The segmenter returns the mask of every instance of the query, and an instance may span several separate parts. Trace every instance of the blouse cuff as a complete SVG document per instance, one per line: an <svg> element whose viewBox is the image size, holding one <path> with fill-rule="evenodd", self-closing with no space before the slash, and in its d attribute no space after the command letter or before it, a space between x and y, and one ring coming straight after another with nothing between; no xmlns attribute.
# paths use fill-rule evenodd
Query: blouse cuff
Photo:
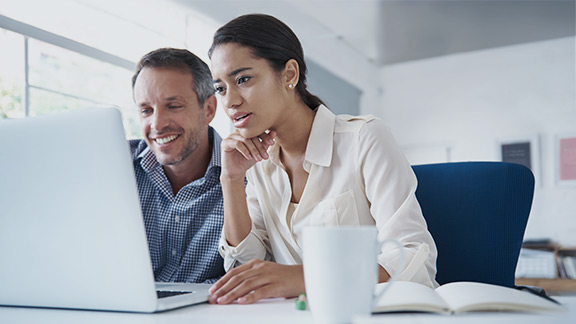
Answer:
<svg viewBox="0 0 576 324"><path fill-rule="evenodd" d="M265 256L265 251L260 240L251 231L248 236L236 246L229 245L223 232L221 238L220 237L219 252L224 260L224 268L226 272L237 266L248 262L254 259L259 259L264 260Z"/></svg>
<svg viewBox="0 0 576 324"><path fill-rule="evenodd" d="M402 260L401 256L397 255L392 258L385 254L380 254L378 257L378 263L392 276L397 276L396 280L401 281L410 281L423 284L432 288L436 288L438 285L433 277L428 271L426 264L427 259L429 258L430 248L428 244L422 243L417 250L406 248L404 250L405 265L403 269L400 273L395 272L401 264ZM393 251L397 253L397 249Z"/></svg>

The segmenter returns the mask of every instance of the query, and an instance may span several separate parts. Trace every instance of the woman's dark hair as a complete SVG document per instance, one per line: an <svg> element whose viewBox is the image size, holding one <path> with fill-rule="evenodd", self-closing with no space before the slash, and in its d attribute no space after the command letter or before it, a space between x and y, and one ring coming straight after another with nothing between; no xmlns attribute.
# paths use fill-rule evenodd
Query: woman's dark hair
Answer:
<svg viewBox="0 0 576 324"><path fill-rule="evenodd" d="M198 57L189 51L184 49L166 48L161 48L144 55L138 63L134 74L132 78L132 87L133 89L137 78L142 69L146 67L159 68L172 68L186 73L190 73L193 78L193 82L192 86L197 96L199 105L203 106L205 100L214 94L214 88L211 73L207 64Z"/></svg>
<svg viewBox="0 0 576 324"><path fill-rule="evenodd" d="M322 100L316 96L311 94L307 89L306 77L307 69L304 59L303 49L297 37L291 29L284 23L272 16L261 14L249 14L235 18L217 30L214 36L212 45L208 53L210 58L215 48L222 44L235 43L251 48L253 55L260 58L267 60L273 69L277 72L282 71L289 60L293 59L299 64L299 80L296 89L303 102L311 109L316 109L320 104L324 104Z"/></svg>

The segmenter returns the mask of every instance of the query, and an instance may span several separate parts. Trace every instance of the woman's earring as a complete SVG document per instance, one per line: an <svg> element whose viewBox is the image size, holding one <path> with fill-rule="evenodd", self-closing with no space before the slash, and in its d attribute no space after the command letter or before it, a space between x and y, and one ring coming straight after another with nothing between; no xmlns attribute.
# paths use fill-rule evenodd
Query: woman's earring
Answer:
<svg viewBox="0 0 576 324"><path fill-rule="evenodd" d="M294 85L290 83L288 86L291 90L294 86Z"/></svg>

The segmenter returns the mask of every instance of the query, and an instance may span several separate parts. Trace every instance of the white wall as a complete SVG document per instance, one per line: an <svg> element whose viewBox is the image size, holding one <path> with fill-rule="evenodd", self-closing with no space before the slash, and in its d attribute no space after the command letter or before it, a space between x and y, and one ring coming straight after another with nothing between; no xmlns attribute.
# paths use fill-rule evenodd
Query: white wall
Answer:
<svg viewBox="0 0 576 324"><path fill-rule="evenodd" d="M454 55L388 66L381 69L381 104L376 107L362 107L364 113L372 113L382 117L390 124L398 141L412 163L421 163L447 161L498 160L497 144L499 140L518 137L537 137L540 143L540 170L535 172L538 177L533 206L525 238L552 238L565 245L576 245L576 187L564 188L555 183L554 135L565 133L576 133L575 37L565 38Z"/></svg>
<svg viewBox="0 0 576 324"><path fill-rule="evenodd" d="M307 57L363 91L360 112L381 116L387 120L410 160L415 163L497 159L496 141L504 138L538 136L541 144L539 182L526 237L551 237L565 244L576 244L576 210L576 188L561 189L554 182L554 134L576 131L575 64L574 37L448 56L389 66L379 70L375 65L336 37L320 38L316 35L302 35L298 23L291 24L301 38ZM121 6L114 0L89 1L55 0L48 5L36 0L12 0L11 5L2 7L0 13L134 61L146 52L161 46L188 47L207 61L205 53L211 42L211 35L220 24L202 15L194 15L175 3L157 0L131 1L124 1ZM213 124L225 137L230 127L227 119L220 110ZM103 27L116 25L113 34ZM69 12L75 8L74 15L59 15L63 12ZM27 10L31 5L38 10Z"/></svg>

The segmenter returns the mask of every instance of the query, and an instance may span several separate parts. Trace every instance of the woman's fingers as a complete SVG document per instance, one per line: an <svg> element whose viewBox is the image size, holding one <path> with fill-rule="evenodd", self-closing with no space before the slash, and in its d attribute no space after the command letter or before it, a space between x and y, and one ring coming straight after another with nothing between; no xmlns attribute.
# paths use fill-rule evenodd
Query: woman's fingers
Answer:
<svg viewBox="0 0 576 324"><path fill-rule="evenodd" d="M253 145L255 157L257 161L260 161L268 158L269 157L267 152L268 148L274 144L275 131L272 135L266 133L262 133L262 134L256 137L250 139Z"/></svg>
<svg viewBox="0 0 576 324"><path fill-rule="evenodd" d="M304 291L304 284L302 266L292 266L280 265L273 262L257 260L254 260L246 264L232 270L217 282L211 289L210 303L227 304L236 301L242 304L247 304L252 303L264 298L277 297L293 297Z"/></svg>
<svg viewBox="0 0 576 324"><path fill-rule="evenodd" d="M234 282L233 280L229 282L232 286L226 288L231 288L227 293L217 298L217 304L228 304L237 300L253 294L260 290L262 286L266 284L266 278L261 276L251 276L245 279Z"/></svg>
<svg viewBox="0 0 576 324"><path fill-rule="evenodd" d="M271 131L268 133L264 133L259 136L258 137L263 144L266 145L266 149L274 144L274 139L276 135L276 133L275 131Z"/></svg>
<svg viewBox="0 0 576 324"><path fill-rule="evenodd" d="M223 141L223 150L226 152L236 150L242 154L246 159L251 160L260 161L268 158L267 149L274 144L273 137L264 133L257 137L251 138L244 138L236 131Z"/></svg>
<svg viewBox="0 0 576 324"><path fill-rule="evenodd" d="M278 290L276 286L272 284L268 284L262 286L255 290L238 298L237 297L237 302L241 304L249 304L254 303L262 299L268 298L274 296L278 296L277 290Z"/></svg>
<svg viewBox="0 0 576 324"><path fill-rule="evenodd" d="M268 156L263 144L260 142L259 138L252 138L247 141L251 144L250 148L252 149L251 151L253 156L256 161L261 161L268 158Z"/></svg>
<svg viewBox="0 0 576 324"><path fill-rule="evenodd" d="M240 153L244 158L248 160L252 160L253 158L249 149L244 142L244 138L234 133L222 141L222 145L221 148L224 153L230 153L236 151Z"/></svg>
<svg viewBox="0 0 576 324"><path fill-rule="evenodd" d="M212 294L216 294L231 280L242 273L250 269L251 267L251 263L241 265L233 269L226 273L226 274L210 287L209 292Z"/></svg>
<svg viewBox="0 0 576 324"><path fill-rule="evenodd" d="M228 272L209 288L209 293L212 295L216 295L216 294L230 279L234 277L234 276L241 267L245 267L247 265L242 265L236 268L235 268Z"/></svg>
<svg viewBox="0 0 576 324"><path fill-rule="evenodd" d="M219 281L225 280L222 285L211 294L210 299L211 302L221 304L227 304L252 293L267 282L267 278L265 274L262 273L261 269L264 262L259 260L253 260L253 261L234 269Z"/></svg>
<svg viewBox="0 0 576 324"><path fill-rule="evenodd" d="M224 299L220 300L220 298L228 294L238 286L251 277L257 275L257 271L254 271L253 266L257 261L255 260L246 264L238 266L230 271L214 284L212 286L209 290L210 294L210 302L215 303L226 303L222 301L226 300ZM234 300L233 298L230 302Z"/></svg>

